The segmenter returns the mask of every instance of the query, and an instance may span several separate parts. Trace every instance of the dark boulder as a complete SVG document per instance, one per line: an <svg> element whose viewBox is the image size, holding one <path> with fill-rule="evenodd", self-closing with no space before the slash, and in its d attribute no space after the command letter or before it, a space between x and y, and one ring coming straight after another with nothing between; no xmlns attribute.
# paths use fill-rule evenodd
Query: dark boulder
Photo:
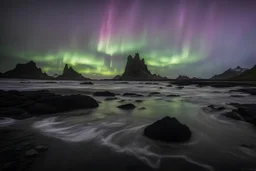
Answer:
<svg viewBox="0 0 256 171"><path fill-rule="evenodd" d="M182 142L187 141L191 138L191 134L192 134L190 130L185 124L181 124L176 118L172 118L167 116L147 126L144 130L144 134L145 136L154 140L158 140L168 142Z"/></svg>
<svg viewBox="0 0 256 171"><path fill-rule="evenodd" d="M212 111L220 111L225 110L225 107L221 106L214 105L210 105L206 107Z"/></svg>
<svg viewBox="0 0 256 171"><path fill-rule="evenodd" d="M108 91L103 91L101 92L95 92L94 91L93 96L109 96L114 97L115 95L116 94Z"/></svg>
<svg viewBox="0 0 256 171"><path fill-rule="evenodd" d="M54 107L50 105L42 103L36 103L34 104L29 107L28 107L27 111L32 114L43 114L56 113L59 111Z"/></svg>
<svg viewBox="0 0 256 171"><path fill-rule="evenodd" d="M77 95L63 96L54 94L46 90L42 90L40 91L23 91L19 92L9 91L0 91L0 116L13 117L13 118L22 119L26 118L35 114L50 114L54 113L80 109L94 108L98 107L98 102L91 97L83 95Z"/></svg>
<svg viewBox="0 0 256 171"><path fill-rule="evenodd" d="M175 88L179 89L183 89L185 87L183 86L179 86Z"/></svg>
<svg viewBox="0 0 256 171"><path fill-rule="evenodd" d="M233 104L229 104L236 107L236 109L234 109L230 112L223 114L226 116L233 119L243 120L243 121L256 125L256 104L243 104L231 103Z"/></svg>
<svg viewBox="0 0 256 171"><path fill-rule="evenodd" d="M48 146L44 145L37 145L35 148L37 152L42 152L48 150Z"/></svg>
<svg viewBox="0 0 256 171"><path fill-rule="evenodd" d="M49 97L54 96L56 95L47 90L39 90L37 91L24 91L20 92L21 95L29 99L30 100L36 101L37 100L41 98Z"/></svg>
<svg viewBox="0 0 256 171"><path fill-rule="evenodd" d="M243 120L243 119L240 115L235 112L228 112L222 115L224 115L225 116L232 119L239 120Z"/></svg>
<svg viewBox="0 0 256 171"><path fill-rule="evenodd" d="M14 118L19 119L27 118L29 116L27 111L19 108L13 107L9 107L11 108L7 108L1 109L0 107L0 116L10 117Z"/></svg>
<svg viewBox="0 0 256 171"><path fill-rule="evenodd" d="M130 110L135 108L136 106L132 104L123 104L125 105L121 105L116 108L127 110Z"/></svg>
<svg viewBox="0 0 256 171"><path fill-rule="evenodd" d="M34 149L29 149L31 150L27 150L25 153L25 156L28 157L34 157L38 155L39 153Z"/></svg>
<svg viewBox="0 0 256 171"><path fill-rule="evenodd" d="M50 112L52 109L49 107L51 106L57 110L59 112L61 112L73 110L90 108L94 108L98 107L98 103L96 100L89 96L81 95L60 96L56 96L42 98L36 102L41 103L47 105Z"/></svg>
<svg viewBox="0 0 256 171"><path fill-rule="evenodd" d="M0 96L0 108L2 108L15 107L24 103L25 102L29 101L29 99L23 96L19 96L10 94L10 96L8 93L5 95Z"/></svg>

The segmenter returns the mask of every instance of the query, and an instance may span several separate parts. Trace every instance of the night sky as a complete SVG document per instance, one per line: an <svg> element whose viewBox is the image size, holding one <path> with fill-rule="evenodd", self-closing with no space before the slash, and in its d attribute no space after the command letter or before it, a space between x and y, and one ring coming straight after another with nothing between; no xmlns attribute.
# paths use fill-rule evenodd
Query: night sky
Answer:
<svg viewBox="0 0 256 171"><path fill-rule="evenodd" d="M38 1L34 0L29 1L8 0L1 6L0 72L10 70L18 63L24 63L32 60L36 62L38 66L51 75L55 73L61 73L66 62L71 65L86 77L95 78L110 78L123 72L128 54L134 55L137 51L143 57L152 73L156 73L170 78L174 78L181 74L183 75L207 78L219 73L227 69L238 65L249 68L256 64L256 1L250 0L137 0L105 0L79 1L58 1L50 0Z"/></svg>

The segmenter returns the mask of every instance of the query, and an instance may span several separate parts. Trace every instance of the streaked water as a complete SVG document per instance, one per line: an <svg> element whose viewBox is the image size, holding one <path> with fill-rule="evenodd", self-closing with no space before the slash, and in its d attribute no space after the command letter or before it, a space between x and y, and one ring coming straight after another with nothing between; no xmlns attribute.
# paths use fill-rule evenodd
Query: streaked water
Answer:
<svg viewBox="0 0 256 171"><path fill-rule="evenodd" d="M256 97L236 92L228 92L232 89L236 89L241 87L227 88L220 88L187 86L183 89L177 89L175 85L166 88L167 82L159 82L158 85L146 85L141 82L129 82L129 84L117 84L116 82L104 81L93 81L94 85L82 85L77 81L59 81L55 84L39 83L44 81L29 80L31 83L20 83L22 80L5 80L0 82L0 89L9 90L31 90L48 89L53 92L64 95L71 94L78 94L91 95L94 91L107 90L119 94L130 92L138 93L144 95L143 97L124 97L117 94L118 100L106 101L104 97L93 97L102 103L97 109L89 110L81 110L50 116L44 116L33 118L30 122L29 126L41 134L65 141L73 144L80 143L94 143L101 147L110 149L116 153L135 157L139 161L144 163L155 169L172 168L182 170L182 164L186 163L205 170L246 169L256 166L256 154L255 149L249 149L241 147L241 144L247 144L251 145L256 144L256 131L254 126L244 122L231 120L222 116L222 113L233 109L227 103L256 103ZM149 140L142 135L144 127L149 124L165 116L169 116L176 117L179 121L188 125L192 131L193 136L189 142L180 144L170 144ZM202 109L211 104L226 106L227 110L220 112L210 112ZM132 103L136 105L136 109L129 111L119 110L116 106L127 103ZM23 121L5 120L0 121L0 126L7 122L6 126L14 125ZM160 95L148 96L150 92L160 92ZM170 94L176 94L181 97L165 97ZM242 95L245 97L230 97L231 93L233 95ZM140 103L136 103L135 100L144 100ZM118 101L125 98L125 102ZM145 110L141 110L140 107L145 107ZM184 162L175 162L179 160Z"/></svg>

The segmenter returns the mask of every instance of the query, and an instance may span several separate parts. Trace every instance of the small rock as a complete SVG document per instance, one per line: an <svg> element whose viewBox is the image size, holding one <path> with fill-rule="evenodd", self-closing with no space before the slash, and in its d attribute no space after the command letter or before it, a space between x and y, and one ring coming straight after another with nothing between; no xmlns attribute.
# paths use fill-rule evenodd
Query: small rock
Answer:
<svg viewBox="0 0 256 171"><path fill-rule="evenodd" d="M156 92L152 92L148 95L160 95L162 93Z"/></svg>
<svg viewBox="0 0 256 171"><path fill-rule="evenodd" d="M175 88L179 89L183 89L185 87L183 86L179 86Z"/></svg>
<svg viewBox="0 0 256 171"><path fill-rule="evenodd" d="M46 151L48 148L48 146L42 145L37 145L36 147L36 151L41 152Z"/></svg>
<svg viewBox="0 0 256 171"><path fill-rule="evenodd" d="M80 85L93 85L93 83L91 82L81 82Z"/></svg>
<svg viewBox="0 0 256 171"><path fill-rule="evenodd" d="M127 96L136 97L140 97L144 95L133 93L124 93L123 96Z"/></svg>
<svg viewBox="0 0 256 171"><path fill-rule="evenodd" d="M144 107L141 107L137 109L142 110L147 109Z"/></svg>
<svg viewBox="0 0 256 171"><path fill-rule="evenodd" d="M119 109L130 110L135 108L136 106L132 104L126 104L118 106Z"/></svg>
<svg viewBox="0 0 256 171"><path fill-rule="evenodd" d="M114 97L116 95L114 93L107 91L103 91L101 92L97 92L93 93L93 96L110 96Z"/></svg>
<svg viewBox="0 0 256 171"><path fill-rule="evenodd" d="M147 82L144 84L149 85L158 85L158 83L151 82Z"/></svg>
<svg viewBox="0 0 256 171"><path fill-rule="evenodd" d="M241 97L246 97L242 95L231 95L230 97L240 98Z"/></svg>
<svg viewBox="0 0 256 171"><path fill-rule="evenodd" d="M179 97L181 95L169 94L171 95L166 95L166 97Z"/></svg>
<svg viewBox="0 0 256 171"><path fill-rule="evenodd" d="M170 84L165 87L174 87Z"/></svg>
<svg viewBox="0 0 256 171"><path fill-rule="evenodd" d="M129 82L115 82L115 84L129 84Z"/></svg>
<svg viewBox="0 0 256 171"><path fill-rule="evenodd" d="M209 104L208 108L214 111L220 111L225 110L225 107L222 106L210 105Z"/></svg>
<svg viewBox="0 0 256 171"><path fill-rule="evenodd" d="M25 155L27 157L34 157L38 155L39 154L35 149L31 149L27 151L26 150Z"/></svg>
<svg viewBox="0 0 256 171"><path fill-rule="evenodd" d="M105 99L106 101L110 101L118 99L117 97L110 97Z"/></svg>
<svg viewBox="0 0 256 171"><path fill-rule="evenodd" d="M125 100L123 99L121 100L117 102L125 102Z"/></svg>
<svg viewBox="0 0 256 171"><path fill-rule="evenodd" d="M144 101L141 100L135 100L135 102L140 103Z"/></svg>

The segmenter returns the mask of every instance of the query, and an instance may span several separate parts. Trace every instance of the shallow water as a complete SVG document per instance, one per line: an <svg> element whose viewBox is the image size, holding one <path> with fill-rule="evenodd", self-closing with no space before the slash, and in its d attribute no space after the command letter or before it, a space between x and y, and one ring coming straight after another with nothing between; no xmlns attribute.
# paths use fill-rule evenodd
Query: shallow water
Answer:
<svg viewBox="0 0 256 171"><path fill-rule="evenodd" d="M55 84L35 83L40 81L29 80L31 83L20 83L20 80L6 80L0 82L0 89L9 90L13 89L18 90L32 90L47 89L58 94L85 94L90 95L94 92L100 90L107 90L118 94L122 94L126 92L132 92L144 95L144 97L124 97L117 94L118 100L106 101L104 97L93 97L102 103L97 109L87 110L81 110L59 114L52 116L43 116L30 119L27 126L43 135L58 139L69 143L76 144L82 143L89 144L93 144L108 149L117 155L130 156L154 169L164 170L168 169L185 170L189 168L193 168L197 170L243 170L256 168L256 153L255 149L248 149L240 146L241 144L256 145L256 130L254 126L244 122L231 120L222 116L222 113L232 109L227 103L256 103L256 97L236 92L228 92L232 89L236 89L240 87L228 88L221 88L186 86L182 89L177 89L175 85L166 88L167 82L161 82L157 85L146 85L141 82L129 82L129 84L116 84L116 82L104 81L93 81L94 85L82 85L77 81L59 81ZM180 144L170 144L149 140L142 135L145 126L165 116L175 117L182 123L188 125L192 132L192 138L189 142ZM211 104L226 106L227 110L220 112L212 112L202 109ZM130 111L119 110L116 106L128 103L133 103L137 108ZM5 126L14 126L26 121L5 120L0 120L0 125ZM105 152L104 154L94 155L95 161L103 155L109 156ZM156 95L148 96L150 92L160 92L160 95ZM181 97L165 97L170 94L176 94ZM231 93L233 95L242 95L245 97L230 97ZM142 100L142 103L135 102L135 100ZM122 98L126 102L119 102ZM139 107L146 107L143 111ZM96 147L90 151L97 151ZM183 165L189 166L188 168Z"/></svg>

